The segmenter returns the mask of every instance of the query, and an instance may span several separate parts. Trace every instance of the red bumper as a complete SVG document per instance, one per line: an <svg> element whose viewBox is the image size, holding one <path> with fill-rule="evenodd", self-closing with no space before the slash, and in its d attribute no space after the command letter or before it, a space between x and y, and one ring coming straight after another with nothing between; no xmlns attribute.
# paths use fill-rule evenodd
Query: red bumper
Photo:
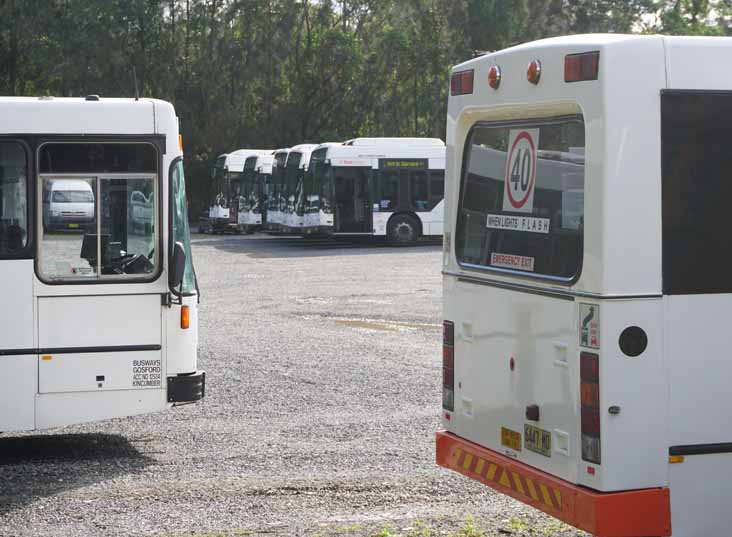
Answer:
<svg viewBox="0 0 732 537"><path fill-rule="evenodd" d="M600 493L562 480L442 430L436 434L436 459L438 465L456 471L549 514L573 526L588 532L597 537L665 537L671 535L670 495L668 487L609 493Z"/></svg>

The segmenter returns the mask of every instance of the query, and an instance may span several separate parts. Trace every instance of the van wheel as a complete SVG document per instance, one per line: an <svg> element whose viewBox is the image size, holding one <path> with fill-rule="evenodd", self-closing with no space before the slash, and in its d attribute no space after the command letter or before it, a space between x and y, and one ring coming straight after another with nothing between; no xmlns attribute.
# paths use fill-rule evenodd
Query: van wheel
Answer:
<svg viewBox="0 0 732 537"><path fill-rule="evenodd" d="M390 243L397 245L406 245L414 243L419 236L419 228L418 224L413 217L406 215L397 215L390 220L388 225L387 236Z"/></svg>

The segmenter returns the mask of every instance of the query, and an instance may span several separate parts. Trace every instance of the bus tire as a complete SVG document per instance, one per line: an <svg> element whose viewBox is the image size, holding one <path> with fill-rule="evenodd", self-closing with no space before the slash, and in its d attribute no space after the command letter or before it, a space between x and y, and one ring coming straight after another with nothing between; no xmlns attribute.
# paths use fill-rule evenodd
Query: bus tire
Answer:
<svg viewBox="0 0 732 537"><path fill-rule="evenodd" d="M420 234L418 222L412 216L406 215L395 215L389 222L387 228L387 238L390 243L396 245L406 245L413 244L418 238Z"/></svg>

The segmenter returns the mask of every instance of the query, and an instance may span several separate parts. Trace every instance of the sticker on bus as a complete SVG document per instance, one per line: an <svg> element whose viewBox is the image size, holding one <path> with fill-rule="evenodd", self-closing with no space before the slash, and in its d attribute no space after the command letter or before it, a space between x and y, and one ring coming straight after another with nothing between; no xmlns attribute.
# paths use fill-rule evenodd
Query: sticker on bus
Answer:
<svg viewBox="0 0 732 537"><path fill-rule="evenodd" d="M548 234L550 226L550 219L546 218L524 217L505 215L491 214L487 214L486 227L494 229L510 230Z"/></svg>
<svg viewBox="0 0 732 537"><path fill-rule="evenodd" d="M514 269L533 272L534 270L534 264L535 258L523 256L504 254L493 252L491 255L491 265L496 267Z"/></svg>
<svg viewBox="0 0 732 537"><path fill-rule="evenodd" d="M521 445L522 441L520 433L512 430L505 427L501 427L501 444L506 447L510 448L516 451L521 451Z"/></svg>
<svg viewBox="0 0 732 537"><path fill-rule="evenodd" d="M600 314L600 306L595 304L590 304L580 303L580 314L579 318L580 322L580 346L589 348L600 349L600 336L599 332Z"/></svg>
<svg viewBox="0 0 732 537"><path fill-rule="evenodd" d="M506 161L505 182L505 188L503 202L503 210L509 212L520 212L529 213L533 212L534 189L536 180L537 150L539 142L539 128L532 129L513 129L509 131L509 153Z"/></svg>

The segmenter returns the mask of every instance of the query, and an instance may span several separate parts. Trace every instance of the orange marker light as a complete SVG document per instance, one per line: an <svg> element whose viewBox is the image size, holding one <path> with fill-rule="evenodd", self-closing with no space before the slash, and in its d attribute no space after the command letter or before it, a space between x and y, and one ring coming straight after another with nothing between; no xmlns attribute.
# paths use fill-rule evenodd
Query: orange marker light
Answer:
<svg viewBox="0 0 732 537"><path fill-rule="evenodd" d="M541 76L541 62L538 60L533 60L529 65L527 72L527 78L529 82L535 85L539 83Z"/></svg>
<svg viewBox="0 0 732 537"><path fill-rule="evenodd" d="M183 150L183 139L181 134L179 134L179 147L182 152Z"/></svg>
<svg viewBox="0 0 732 537"><path fill-rule="evenodd" d="M501 72L498 66L495 65L490 68L488 75L489 86L496 90L499 88L501 80Z"/></svg>
<svg viewBox="0 0 732 537"><path fill-rule="evenodd" d="M190 315L189 306L183 305L181 308L181 312L180 325L181 329L188 329L190 325Z"/></svg>

